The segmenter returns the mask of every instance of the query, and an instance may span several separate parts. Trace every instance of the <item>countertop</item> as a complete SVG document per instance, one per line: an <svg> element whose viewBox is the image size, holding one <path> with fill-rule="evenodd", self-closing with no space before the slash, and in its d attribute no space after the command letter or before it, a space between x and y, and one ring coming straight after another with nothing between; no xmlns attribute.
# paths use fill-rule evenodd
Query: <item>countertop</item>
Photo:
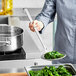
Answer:
<svg viewBox="0 0 76 76"><path fill-rule="evenodd" d="M28 67L25 65L26 63L25 63L25 60L21 60L21 61L11 61L11 62L9 62L10 63L10 65L9 64L7 64L7 62L5 61L4 62L0 62L0 74L5 74L8 73L9 74L9 73L23 73L24 74L26 72L24 68L24 65L25 67ZM45 64L44 62L41 62L41 64L38 65L48 65L48 64ZM28 62L29 66L34 66L29 63ZM76 64L73 64L74 67L75 67L76 70ZM50 63L49 65L51 65ZM38 59L37 59L38 60ZM36 60L35 60L36 61ZM43 63L44 63L44 64Z"/></svg>

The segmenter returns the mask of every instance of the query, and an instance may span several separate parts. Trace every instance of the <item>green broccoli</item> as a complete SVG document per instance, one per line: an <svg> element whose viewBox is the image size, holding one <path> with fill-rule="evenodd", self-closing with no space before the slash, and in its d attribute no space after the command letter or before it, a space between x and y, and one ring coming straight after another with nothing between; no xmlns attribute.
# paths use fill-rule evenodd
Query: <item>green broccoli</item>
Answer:
<svg viewBox="0 0 76 76"><path fill-rule="evenodd" d="M54 68L56 67L54 66L47 67L47 66L40 70L36 71L31 71L33 70L29 71L30 76L72 76L72 75L64 66L60 65L58 68Z"/></svg>
<svg viewBox="0 0 76 76"><path fill-rule="evenodd" d="M44 55L44 58L47 59L54 59L63 57L64 55L56 51L51 51L53 52L49 52Z"/></svg>
<svg viewBox="0 0 76 76"><path fill-rule="evenodd" d="M60 65L57 69L57 72L62 76L72 76L64 66Z"/></svg>

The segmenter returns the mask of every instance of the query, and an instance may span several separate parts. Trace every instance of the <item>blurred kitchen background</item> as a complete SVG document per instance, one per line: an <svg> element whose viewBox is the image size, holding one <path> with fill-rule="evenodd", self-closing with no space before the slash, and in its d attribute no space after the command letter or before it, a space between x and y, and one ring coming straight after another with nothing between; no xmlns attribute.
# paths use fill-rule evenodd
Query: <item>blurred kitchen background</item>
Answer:
<svg viewBox="0 0 76 76"><path fill-rule="evenodd" d="M29 26L29 22L30 22L27 16L25 10L24 12L24 8L28 9L28 10L30 13L33 19L35 19L35 18L41 11L43 7L45 0L13 0L13 15L9 16L10 15L4 16L1 15L0 18L0 24L2 25L7 24L13 26L21 27L24 31L23 40L23 48L26 54L26 58L25 62L24 60L20 62L21 61L17 62L19 61L13 61L13 63L10 61L6 61L6 63L5 61L6 65L2 63L5 63L3 62L1 62L0 65L4 65L0 67L4 67L3 66L7 67L8 64L13 67L19 66L18 65L14 66L12 66L12 64L16 64L20 63L18 64L22 65L26 64L24 65L29 65L35 63L35 62L39 62L39 64L51 64L51 62L47 61L45 63L45 60L41 60L38 58L42 57L40 55L40 51L44 51L44 49L41 44L38 38L35 33L30 31ZM41 35L42 39L43 39L44 43L47 47L49 51L52 51L54 46L54 39L56 28L56 23L57 25L56 20L55 18L54 23L53 22L48 25L47 26L44 31ZM35 60L31 60L31 59L35 59ZM36 60L37 58L39 60ZM24 64L21 63L23 62ZM29 61L29 64L28 63Z"/></svg>

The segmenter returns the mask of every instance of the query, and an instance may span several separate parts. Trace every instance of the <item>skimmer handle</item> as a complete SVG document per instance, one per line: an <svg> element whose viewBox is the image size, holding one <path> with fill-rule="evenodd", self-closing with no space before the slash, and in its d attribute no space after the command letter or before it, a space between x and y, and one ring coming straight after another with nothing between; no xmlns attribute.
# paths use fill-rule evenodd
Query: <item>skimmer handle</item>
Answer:
<svg viewBox="0 0 76 76"><path fill-rule="evenodd" d="M35 31L37 36L41 43L45 51L46 53L47 51L47 49L43 42L43 41L36 27L34 26ZM24 10L26 13L30 21L32 22L33 20L28 10L29 9L24 9Z"/></svg>

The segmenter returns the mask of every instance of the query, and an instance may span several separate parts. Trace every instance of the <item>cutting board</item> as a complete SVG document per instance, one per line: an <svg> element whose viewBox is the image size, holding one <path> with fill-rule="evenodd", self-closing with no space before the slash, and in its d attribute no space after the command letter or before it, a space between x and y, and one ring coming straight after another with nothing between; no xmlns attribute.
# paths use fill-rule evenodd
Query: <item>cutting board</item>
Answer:
<svg viewBox="0 0 76 76"><path fill-rule="evenodd" d="M24 72L20 73L12 73L0 74L0 76L26 76L28 75Z"/></svg>

